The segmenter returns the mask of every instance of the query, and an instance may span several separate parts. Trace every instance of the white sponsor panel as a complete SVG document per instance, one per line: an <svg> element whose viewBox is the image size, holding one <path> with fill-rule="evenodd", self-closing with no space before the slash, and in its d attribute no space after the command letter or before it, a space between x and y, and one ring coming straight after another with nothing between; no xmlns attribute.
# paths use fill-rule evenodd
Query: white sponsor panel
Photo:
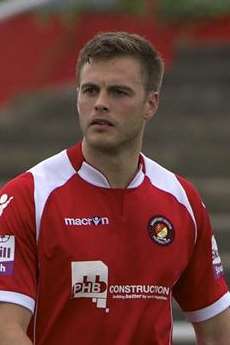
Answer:
<svg viewBox="0 0 230 345"><path fill-rule="evenodd" d="M12 273L14 260L15 258L15 236L11 235L0 235L0 275L8 275Z"/></svg>
<svg viewBox="0 0 230 345"><path fill-rule="evenodd" d="M0 236L0 262L14 261L15 247L15 237L11 235L2 235L4 236Z"/></svg>
<svg viewBox="0 0 230 345"><path fill-rule="evenodd" d="M213 234L212 239L212 261L214 269L214 272L217 278L224 274L222 273L224 272L220 256L219 257L219 253L217 243L215 238Z"/></svg>
<svg viewBox="0 0 230 345"><path fill-rule="evenodd" d="M142 301L152 299L165 301L170 297L171 293L170 287L162 285L137 284L127 285L109 285L108 278L108 266L101 261L77 261L71 263L72 279L72 298L90 298L95 303L97 308L101 308L108 312L107 301L108 297L117 300L125 300L127 301L141 299Z"/></svg>
<svg viewBox="0 0 230 345"><path fill-rule="evenodd" d="M108 311L107 307L107 297L108 275L108 267L101 261L81 261L79 262L72 262L71 266L72 274L72 290L74 298L91 298L92 302L96 303L96 308L102 308Z"/></svg>

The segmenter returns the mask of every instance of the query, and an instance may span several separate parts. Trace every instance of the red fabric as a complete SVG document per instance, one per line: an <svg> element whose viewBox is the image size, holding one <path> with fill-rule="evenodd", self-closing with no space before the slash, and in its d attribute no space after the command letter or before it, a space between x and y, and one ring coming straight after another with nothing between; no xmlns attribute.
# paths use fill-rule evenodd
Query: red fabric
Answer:
<svg viewBox="0 0 230 345"><path fill-rule="evenodd" d="M112 343L122 345L144 345L148 344L161 345L171 344L171 296L174 295L184 311L194 313L199 322L200 315L206 319L218 314L229 306L230 300L222 273L222 267L217 249L211 243L212 233L207 214L196 191L187 181L176 176L149 159L143 157L146 173L138 187L122 189L106 187L105 181L101 173L84 162L79 144L50 158L10 182L0 190L0 301L19 304L33 311L36 300L35 337L34 342L38 345L80 344L89 345L94 344L107 345ZM196 228L197 226L197 239L195 244ZM80 168L77 172L72 166Z"/></svg>

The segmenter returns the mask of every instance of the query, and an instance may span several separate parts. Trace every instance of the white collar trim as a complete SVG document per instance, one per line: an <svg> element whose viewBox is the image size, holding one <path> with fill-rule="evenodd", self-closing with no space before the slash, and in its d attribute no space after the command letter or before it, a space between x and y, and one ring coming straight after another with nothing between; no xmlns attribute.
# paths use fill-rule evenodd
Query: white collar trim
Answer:
<svg viewBox="0 0 230 345"><path fill-rule="evenodd" d="M107 179L102 173L86 162L84 160L81 167L78 171L78 173L81 178L89 183L98 187L108 188L112 188L111 187L108 180ZM143 168L142 165L141 165L139 170L135 176L129 184L127 188L129 189L136 188L143 182L145 176L143 172Z"/></svg>

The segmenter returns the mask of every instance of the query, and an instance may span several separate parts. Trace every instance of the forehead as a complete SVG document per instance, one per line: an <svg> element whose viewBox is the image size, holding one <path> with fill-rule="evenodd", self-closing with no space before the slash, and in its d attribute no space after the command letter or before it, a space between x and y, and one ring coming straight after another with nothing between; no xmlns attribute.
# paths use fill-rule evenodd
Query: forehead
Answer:
<svg viewBox="0 0 230 345"><path fill-rule="evenodd" d="M136 59L131 57L115 57L117 58L103 59L91 60L91 61L83 65L80 74L80 79L79 81L80 85L84 83L92 82L99 83L104 83L135 84L139 84L143 85L143 75L141 66L140 62Z"/></svg>

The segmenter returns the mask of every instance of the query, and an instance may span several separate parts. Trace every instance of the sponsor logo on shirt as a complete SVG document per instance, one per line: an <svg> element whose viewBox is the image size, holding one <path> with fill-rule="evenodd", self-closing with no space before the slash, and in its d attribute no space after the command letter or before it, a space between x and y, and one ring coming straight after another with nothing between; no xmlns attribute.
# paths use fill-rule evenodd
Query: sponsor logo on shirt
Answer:
<svg viewBox="0 0 230 345"><path fill-rule="evenodd" d="M166 286L150 284L128 284L124 285L118 284L114 285L110 285L108 281L108 274L109 270L107 265L101 261L80 261L71 263L72 277L72 298L84 298L91 299L93 303L95 303L96 307L103 309L107 312L109 312L108 303L109 298L126 301L142 300L145 301L150 299L163 300L167 300L170 295L170 288Z"/></svg>
<svg viewBox="0 0 230 345"><path fill-rule="evenodd" d="M10 197L6 194L2 194L0 197L0 216L2 216L3 212L8 206L13 198L14 197Z"/></svg>
<svg viewBox="0 0 230 345"><path fill-rule="evenodd" d="M92 226L107 225L109 224L109 220L108 217L93 216L93 217L74 218L68 217L64 218L65 225L68 226Z"/></svg>
<svg viewBox="0 0 230 345"><path fill-rule="evenodd" d="M217 243L215 238L213 234L212 239L212 260L214 272L216 278L217 278L221 277L224 273L224 272L220 256L219 255Z"/></svg>
<svg viewBox="0 0 230 345"><path fill-rule="evenodd" d="M109 311L106 305L107 299L108 275L108 267L101 261L83 261L79 262L72 262L71 266L72 272L72 298L89 298L95 303L97 308L101 308L106 310L107 313Z"/></svg>
<svg viewBox="0 0 230 345"><path fill-rule="evenodd" d="M12 274L14 261L15 255L15 236L9 235L0 235L0 275L8 275Z"/></svg>
<svg viewBox="0 0 230 345"><path fill-rule="evenodd" d="M167 300L169 295L170 295L170 288L165 286L157 285L151 285L145 284L147 285L111 285L108 291L112 294L112 298L117 299L127 300L134 299L145 300L154 299L163 300Z"/></svg>
<svg viewBox="0 0 230 345"><path fill-rule="evenodd" d="M174 239L175 235L174 229L173 226L169 220L162 216L157 216L152 218L151 218L148 224L148 230L150 238L156 243L160 245L168 245L172 243Z"/></svg>

